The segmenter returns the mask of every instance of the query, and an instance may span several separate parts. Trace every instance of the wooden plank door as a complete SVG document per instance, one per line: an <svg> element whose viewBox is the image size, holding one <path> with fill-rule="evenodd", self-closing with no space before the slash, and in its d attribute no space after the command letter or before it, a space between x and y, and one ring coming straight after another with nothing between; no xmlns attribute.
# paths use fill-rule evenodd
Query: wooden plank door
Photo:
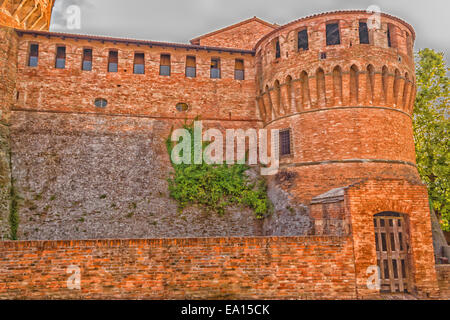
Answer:
<svg viewBox="0 0 450 320"><path fill-rule="evenodd" d="M408 255L409 247L407 229L404 218L397 214L387 216L379 215L374 216L375 240L377 255L377 264L380 269L381 291L386 292L398 293L411 292L411 288L410 271Z"/></svg>

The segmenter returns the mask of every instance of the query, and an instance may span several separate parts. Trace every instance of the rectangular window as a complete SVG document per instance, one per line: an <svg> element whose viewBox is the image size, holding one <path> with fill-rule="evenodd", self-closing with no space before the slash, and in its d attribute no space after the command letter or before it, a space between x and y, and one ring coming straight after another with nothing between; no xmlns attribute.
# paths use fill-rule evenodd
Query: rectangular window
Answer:
<svg viewBox="0 0 450 320"><path fill-rule="evenodd" d="M244 80L245 78L244 60L240 59L236 59L235 62L235 80Z"/></svg>
<svg viewBox="0 0 450 320"><path fill-rule="evenodd" d="M56 57L55 68L59 69L63 69L65 68L66 56L66 47L62 46L58 46L57 48Z"/></svg>
<svg viewBox="0 0 450 320"><path fill-rule="evenodd" d="M170 55L166 54L162 54L160 58L160 75L165 76L170 76L171 74L171 66Z"/></svg>
<svg viewBox="0 0 450 320"><path fill-rule="evenodd" d="M192 56L187 56L186 59L186 69L185 71L186 77L195 78L196 76L196 57Z"/></svg>
<svg viewBox="0 0 450 320"><path fill-rule="evenodd" d="M82 66L82 70L85 71L91 71L92 69L92 49L84 49L83 51Z"/></svg>
<svg viewBox="0 0 450 320"><path fill-rule="evenodd" d="M118 51L111 50L109 53L108 64L108 72L118 72Z"/></svg>
<svg viewBox="0 0 450 320"><path fill-rule="evenodd" d="M337 23L326 24L326 45L339 45L340 43L340 39L339 24Z"/></svg>
<svg viewBox="0 0 450 320"><path fill-rule="evenodd" d="M279 133L279 142L280 150L279 148L280 154L280 156L284 156L292 154L291 153L291 133L290 129L286 129L284 130L280 130Z"/></svg>
<svg viewBox="0 0 450 320"><path fill-rule="evenodd" d="M366 22L359 22L359 36L360 44L369 44L369 34L367 24Z"/></svg>
<svg viewBox="0 0 450 320"><path fill-rule="evenodd" d="M38 59L39 45L37 44L31 44L30 47L28 65L30 67L37 67L38 65Z"/></svg>
<svg viewBox="0 0 450 320"><path fill-rule="evenodd" d="M212 58L211 60L211 64L210 77L214 79L216 79L221 78L220 61L220 59L218 58Z"/></svg>
<svg viewBox="0 0 450 320"><path fill-rule="evenodd" d="M388 23L387 34L388 47L397 47L395 46L394 35L394 29L393 25L389 24Z"/></svg>
<svg viewBox="0 0 450 320"><path fill-rule="evenodd" d="M275 42L275 58L277 59L281 57L281 51L279 39L277 38Z"/></svg>
<svg viewBox="0 0 450 320"><path fill-rule="evenodd" d="M145 57L144 53L135 53L134 60L134 74L144 74L145 72Z"/></svg>
<svg viewBox="0 0 450 320"><path fill-rule="evenodd" d="M298 32L298 50L308 50L309 48L308 37L307 30L305 29Z"/></svg>

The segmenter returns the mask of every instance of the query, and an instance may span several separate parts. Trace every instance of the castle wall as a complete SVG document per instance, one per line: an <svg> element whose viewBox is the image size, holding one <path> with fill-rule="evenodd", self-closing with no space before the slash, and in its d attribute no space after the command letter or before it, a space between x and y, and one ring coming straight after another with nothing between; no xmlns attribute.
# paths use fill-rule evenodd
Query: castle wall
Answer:
<svg viewBox="0 0 450 320"><path fill-rule="evenodd" d="M173 121L143 117L14 111L12 117L12 164L16 190L23 199L19 207L20 222L19 227L19 239L85 239L232 236L248 236L261 235L262 222L256 219L252 211L240 207L231 209L223 216L206 212L199 208L191 207L180 213L174 200L169 197L167 180L172 170L165 142L170 133L171 127L181 127L185 120ZM204 125L222 128L240 127L242 122L230 122L220 123L205 120Z"/></svg>
<svg viewBox="0 0 450 320"><path fill-rule="evenodd" d="M300 237L282 238L217 238L126 240L19 242L0 242L0 273L0 299L139 299L356 299L353 252L351 239L347 237ZM80 268L80 290L70 290L67 286L69 278L75 271L74 266Z"/></svg>
<svg viewBox="0 0 450 320"><path fill-rule="evenodd" d="M200 50L195 47L188 49L166 46L158 46L144 43L139 44L100 40L96 41L59 36L47 38L43 36L35 38L32 34L23 34L20 41L18 67L20 79L17 85L20 97L17 103L17 109L21 109L58 112L76 112L150 116L161 119L192 119L198 116L205 120L239 120L258 121L254 97L255 87L252 53L243 54L214 50ZM33 43L39 44L39 62L37 67L27 67L28 47ZM59 44L66 46L66 69L55 69L56 48ZM145 74L133 74L134 52L145 54ZM159 76L161 54L171 54L171 76ZM197 78L187 78L185 74L186 56L195 56L197 65ZM83 48L91 48L93 52L92 71L81 71ZM109 50L118 50L118 73L107 72ZM211 58L221 58L221 79L210 79ZM243 59L245 68L245 80L234 80L235 59ZM104 98L109 102L105 109L94 107L95 98ZM176 104L181 102L189 104L188 112L176 111Z"/></svg>
<svg viewBox="0 0 450 320"><path fill-rule="evenodd" d="M8 237L10 229L9 220L11 200L11 180L10 157L10 116L12 104L15 100L16 88L16 79L18 38L13 29L0 27L0 77L2 80L0 83L0 239Z"/></svg>

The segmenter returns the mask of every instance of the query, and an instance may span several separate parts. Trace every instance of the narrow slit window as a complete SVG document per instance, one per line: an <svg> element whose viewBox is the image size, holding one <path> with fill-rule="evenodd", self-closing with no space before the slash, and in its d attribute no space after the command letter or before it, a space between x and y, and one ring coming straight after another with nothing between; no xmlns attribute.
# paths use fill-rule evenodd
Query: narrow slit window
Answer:
<svg viewBox="0 0 450 320"><path fill-rule="evenodd" d="M171 59L170 55L166 54L162 54L160 58L160 75L165 76L170 76L171 74Z"/></svg>
<svg viewBox="0 0 450 320"><path fill-rule="evenodd" d="M31 44L30 47L28 65L30 67L37 67L38 65L38 61L39 45L37 44Z"/></svg>
<svg viewBox="0 0 450 320"><path fill-rule="evenodd" d="M62 46L58 46L57 48L56 57L55 68L59 69L63 69L65 68L66 58L66 47Z"/></svg>
<svg viewBox="0 0 450 320"><path fill-rule="evenodd" d="M298 32L298 50L308 50L309 48L308 37L307 30L305 29Z"/></svg>
<svg viewBox="0 0 450 320"><path fill-rule="evenodd" d="M275 42L275 58L277 59L281 57L281 51L279 39L277 38Z"/></svg>
<svg viewBox="0 0 450 320"><path fill-rule="evenodd" d="M235 62L235 80L244 80L245 78L244 64L244 60L240 59L236 59Z"/></svg>
<svg viewBox="0 0 450 320"><path fill-rule="evenodd" d="M389 27L388 25L387 34L388 47L392 47L391 29L390 25Z"/></svg>
<svg viewBox="0 0 450 320"><path fill-rule="evenodd" d="M193 78L197 77L196 76L196 57L192 56L187 56L186 59L186 67L185 74L186 72L186 77Z"/></svg>
<svg viewBox="0 0 450 320"><path fill-rule="evenodd" d="M219 58L212 58L211 60L211 64L210 77L214 79L222 78L221 77L220 60Z"/></svg>
<svg viewBox="0 0 450 320"><path fill-rule="evenodd" d="M91 71L92 69L92 49L84 49L83 51L82 70L85 71Z"/></svg>
<svg viewBox="0 0 450 320"><path fill-rule="evenodd" d="M329 45L339 45L340 43L340 39L339 24L337 23L326 24L326 44Z"/></svg>
<svg viewBox="0 0 450 320"><path fill-rule="evenodd" d="M118 51L111 51L109 52L108 65L108 72L118 72Z"/></svg>
<svg viewBox="0 0 450 320"><path fill-rule="evenodd" d="M392 48L396 48L397 47L397 43L395 30L395 26L391 24L388 24L387 31L387 37L388 47Z"/></svg>
<svg viewBox="0 0 450 320"><path fill-rule="evenodd" d="M279 132L279 140L280 152L280 156L284 156L292 154L291 153L291 133L289 129L285 130L283 130Z"/></svg>
<svg viewBox="0 0 450 320"><path fill-rule="evenodd" d="M359 36L360 44L369 44L369 36L368 27L366 22L359 22Z"/></svg>
<svg viewBox="0 0 450 320"><path fill-rule="evenodd" d="M144 53L135 53L134 60L134 74L144 74L145 72L145 58Z"/></svg>

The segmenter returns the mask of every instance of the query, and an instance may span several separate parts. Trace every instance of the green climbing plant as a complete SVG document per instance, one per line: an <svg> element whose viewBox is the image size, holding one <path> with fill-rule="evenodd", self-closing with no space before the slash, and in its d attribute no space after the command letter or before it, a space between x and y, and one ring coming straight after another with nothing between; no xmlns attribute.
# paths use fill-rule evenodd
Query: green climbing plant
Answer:
<svg viewBox="0 0 450 320"><path fill-rule="evenodd" d="M252 209L259 220L269 215L272 209L272 205L267 195L267 190L265 180L260 178L255 182L251 182L249 177L245 173L250 167L244 164L235 164L231 165L223 164L218 165L214 164L207 164L203 160L201 164L184 164L175 164L171 159L174 170L173 175L168 179L170 196L177 200L180 210L191 204L201 205L209 211L224 214L227 207L234 205L241 205ZM190 159L193 160L194 150L194 131L192 123L189 125L185 123L184 127L190 134ZM166 142L168 152L170 157L176 144L170 140L171 134ZM203 143L202 150L206 148L209 143Z"/></svg>

